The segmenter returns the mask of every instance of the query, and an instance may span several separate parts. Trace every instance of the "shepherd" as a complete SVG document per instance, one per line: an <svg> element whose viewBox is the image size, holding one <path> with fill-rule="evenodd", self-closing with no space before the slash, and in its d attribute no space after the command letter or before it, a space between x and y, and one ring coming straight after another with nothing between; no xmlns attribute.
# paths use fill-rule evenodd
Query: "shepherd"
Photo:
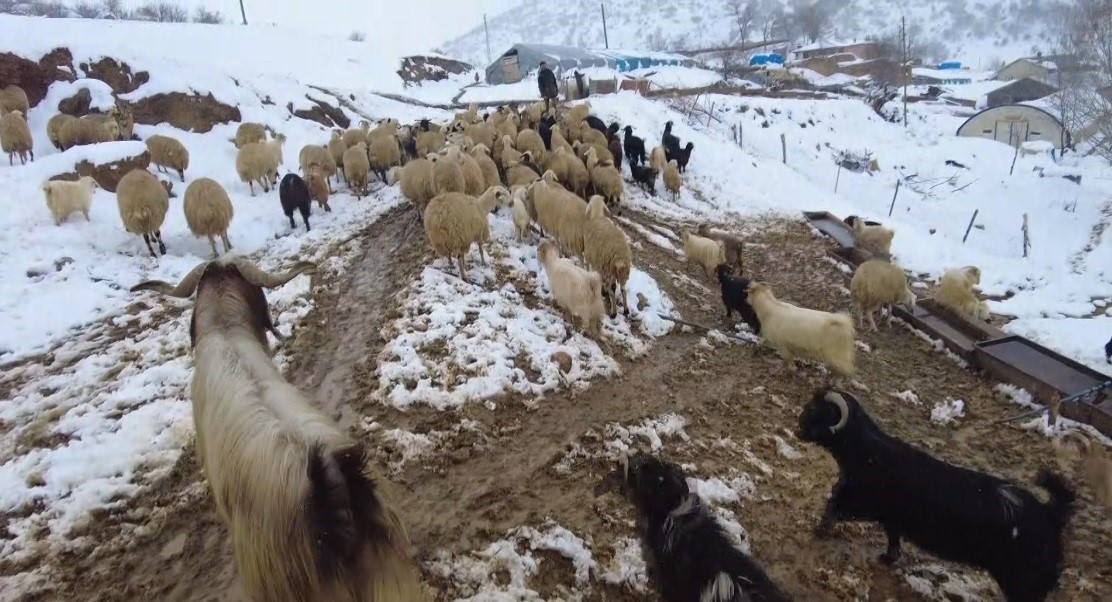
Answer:
<svg viewBox="0 0 1112 602"><path fill-rule="evenodd" d="M558 92L556 79L554 74L545 61L541 61L538 76L538 84L540 93L545 102L545 107L546 113L550 108L555 109Z"/></svg>

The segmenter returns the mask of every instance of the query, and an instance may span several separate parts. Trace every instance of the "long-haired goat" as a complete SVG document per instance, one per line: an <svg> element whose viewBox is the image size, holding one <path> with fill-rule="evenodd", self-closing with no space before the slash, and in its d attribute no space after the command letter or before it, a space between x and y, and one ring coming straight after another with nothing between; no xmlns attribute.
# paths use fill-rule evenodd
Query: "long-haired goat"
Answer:
<svg viewBox="0 0 1112 602"><path fill-rule="evenodd" d="M901 538L906 538L924 550L946 560L970 565L985 570L995 579L1009 602L1037 602L1057 586L1062 563L1061 533L1071 513L1075 494L1059 475L1041 470L1036 482L1051 493L1049 503L1043 503L1023 487L983 473L948 464L882 431L851 394L832 389L819 389L799 414L799 439L820 445L832 454L839 467L839 476L815 533L825 535L836 521L877 521L887 532L887 548L880 560L890 564L899 559Z"/></svg>
<svg viewBox="0 0 1112 602"><path fill-rule="evenodd" d="M726 311L726 319L731 319L734 311L738 312L745 323L749 326L753 333L758 335L762 332L760 320L748 300L748 288L751 282L744 277L734 276L730 267L726 264L719 264L715 269L720 285L722 298Z"/></svg>
<svg viewBox="0 0 1112 602"><path fill-rule="evenodd" d="M717 602L784 602L791 600L758 565L734 545L723 528L697 494L690 492L684 473L677 465L639 452L631 458L623 459L623 490L638 510L638 527L646 549L645 556L658 591L664 602L712 601Z"/></svg>
<svg viewBox="0 0 1112 602"><path fill-rule="evenodd" d="M855 371L855 332L852 319L844 313L832 313L796 306L776 298L767 284L753 281L748 288L748 301L758 316L761 326L761 335L779 354L793 371L795 357L803 357L820 362L832 369L840 377L851 377Z"/></svg>
<svg viewBox="0 0 1112 602"><path fill-rule="evenodd" d="M236 561L247 595L255 600L362 602L417 601L423 596L409 552L408 538L396 512L381 499L377 484L366 470L363 446L312 405L284 379L272 360L265 332L277 333L268 311L264 290L284 285L298 275L315 269L314 264L302 262L280 275L266 273L246 259L226 256L197 266L176 286L158 280L139 283L131 291L149 290L184 299L197 292L190 328L195 366L192 383L192 404L197 437L196 448L220 515L229 529Z"/></svg>

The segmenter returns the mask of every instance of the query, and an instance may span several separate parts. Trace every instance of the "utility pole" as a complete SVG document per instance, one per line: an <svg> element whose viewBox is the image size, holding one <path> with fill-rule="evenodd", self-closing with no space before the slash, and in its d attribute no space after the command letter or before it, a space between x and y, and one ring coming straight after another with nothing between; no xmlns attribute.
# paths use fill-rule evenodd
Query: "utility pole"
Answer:
<svg viewBox="0 0 1112 602"><path fill-rule="evenodd" d="M487 20L487 16L484 12L484 27L486 39L486 47L488 58L487 60L488 64L492 61L490 40L489 29Z"/></svg>
<svg viewBox="0 0 1112 602"><path fill-rule="evenodd" d="M247 20L243 0L239 0L243 25L247 25Z"/></svg>
<svg viewBox="0 0 1112 602"><path fill-rule="evenodd" d="M603 3L600 4L604 34L604 40L605 48L607 49L609 48L608 41L608 37L606 19L605 7Z"/></svg>
<svg viewBox="0 0 1112 602"><path fill-rule="evenodd" d="M901 72L903 79L903 118L905 129L908 125L907 90L908 82L911 72L908 60L908 54L909 48L905 16L901 15L901 53L902 57Z"/></svg>

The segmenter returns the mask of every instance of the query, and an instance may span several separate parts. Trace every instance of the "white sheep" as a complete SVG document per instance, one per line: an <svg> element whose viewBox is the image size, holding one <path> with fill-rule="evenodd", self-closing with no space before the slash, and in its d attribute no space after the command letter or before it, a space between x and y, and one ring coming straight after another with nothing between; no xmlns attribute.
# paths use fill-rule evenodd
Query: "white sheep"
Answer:
<svg viewBox="0 0 1112 602"><path fill-rule="evenodd" d="M236 148L241 149L250 144L267 140L266 130L262 124L251 122L243 122L237 128L234 143Z"/></svg>
<svg viewBox="0 0 1112 602"><path fill-rule="evenodd" d="M664 170L664 166L668 163L665 150L661 145L654 147L649 156L649 164L652 169L658 173L660 173Z"/></svg>
<svg viewBox="0 0 1112 602"><path fill-rule="evenodd" d="M848 216L845 221L850 225L853 230L855 240L864 244L867 250L878 251L886 255L891 255L891 245L894 235L893 230L880 225L866 225L863 219L857 216Z"/></svg>
<svg viewBox="0 0 1112 602"><path fill-rule="evenodd" d="M369 122L365 120L361 120L358 128L349 129L342 134L342 139L347 148L349 149L361 143L367 144L368 140L368 135L370 131L370 126Z"/></svg>
<svg viewBox="0 0 1112 602"><path fill-rule="evenodd" d="M115 119L101 115L87 115L80 118L65 121L61 123L58 133L58 141L62 150L66 150L75 146L88 145L118 140L120 132L119 124Z"/></svg>
<svg viewBox="0 0 1112 602"><path fill-rule="evenodd" d="M18 86L13 84L0 89L0 116L7 114L14 111L19 111L22 115L27 115L30 109L29 100L24 90Z"/></svg>
<svg viewBox="0 0 1112 602"><path fill-rule="evenodd" d="M451 192L466 193L466 182L459 159L460 149L456 147L450 147L444 157L434 163L433 170L437 194L443 194Z"/></svg>
<svg viewBox="0 0 1112 602"><path fill-rule="evenodd" d="M431 158L419 158L408 162L402 169L399 187L403 196L417 207L422 216L429 201L436 196L436 183L434 175L434 160L438 159L438 155L430 154Z"/></svg>
<svg viewBox="0 0 1112 602"><path fill-rule="evenodd" d="M518 241L523 241L529 231L532 220L528 206L528 187L519 187L513 191L510 208L512 219L515 229L515 236Z"/></svg>
<svg viewBox="0 0 1112 602"><path fill-rule="evenodd" d="M152 257L157 256L151 243L157 242L161 254L166 255L166 248L161 236L160 230L169 207L169 183L161 182L156 176L145 170L137 169L129 172L118 182L116 193L119 212L126 232L142 236Z"/></svg>
<svg viewBox="0 0 1112 602"><path fill-rule="evenodd" d="M336 172L341 171L343 166L343 158L344 152L348 149L342 138L342 131L335 128L332 132L331 137L327 145L328 151L332 157L333 163L336 167ZM337 182L340 181L337 173Z"/></svg>
<svg viewBox="0 0 1112 602"><path fill-rule="evenodd" d="M674 159L665 164L663 175L663 179L666 190L672 194L673 200L678 198L681 188L681 179L677 161Z"/></svg>
<svg viewBox="0 0 1112 602"><path fill-rule="evenodd" d="M238 175L241 181L249 184L251 195L255 197L254 184L259 183L264 192L269 192L272 186L270 175L271 152L266 146L267 142L255 142L246 144L237 151L235 166Z"/></svg>
<svg viewBox="0 0 1112 602"><path fill-rule="evenodd" d="M874 259L865 262L858 266L851 280L850 287L852 301L858 312L858 324L863 327L866 316L872 331L878 331L872 314L883 307L888 309L888 325L892 325L892 306L903 303L913 312L916 304L916 296L909 288L907 275L897 266L884 260Z"/></svg>
<svg viewBox="0 0 1112 602"><path fill-rule="evenodd" d="M28 125L21 112L16 109L0 116L0 149L9 156L9 166L14 165L14 156L18 154L21 160L21 164L26 164L28 153L34 162L33 140Z"/></svg>
<svg viewBox="0 0 1112 602"><path fill-rule="evenodd" d="M482 144L479 144L471 149L471 155L480 168L483 175L485 185L484 189L493 186L501 185L501 180L497 166L491 157L489 148Z"/></svg>
<svg viewBox="0 0 1112 602"><path fill-rule="evenodd" d="M606 153L606 159L599 162L590 172L591 183L596 194L603 196L607 203L616 206L620 205L623 191L623 183L620 172L613 165L609 153Z"/></svg>
<svg viewBox="0 0 1112 602"><path fill-rule="evenodd" d="M42 186L46 205L52 215L56 225L60 225L72 213L81 212L87 221L90 221L89 214L93 192L98 186L95 180L89 176L84 176L76 181L66 181L56 180L44 182Z"/></svg>
<svg viewBox="0 0 1112 602"><path fill-rule="evenodd" d="M760 336L787 362L789 370L795 371L795 357L808 358L828 366L840 377L851 377L855 371L855 334L852 318L844 313L831 313L796 306L776 299L768 285L760 282L752 282L748 288L748 300L760 322L761 328Z"/></svg>
<svg viewBox="0 0 1112 602"><path fill-rule="evenodd" d="M278 182L278 167L284 163L283 152L283 148L284 144L287 139L284 134L279 133L272 139L258 143L264 149L272 187L276 186Z"/></svg>
<svg viewBox="0 0 1112 602"><path fill-rule="evenodd" d="M616 316L619 303L623 308L623 313L629 316L629 307L626 288L630 275L632 264L632 257L629 245L624 232L606 216L606 208L604 198L595 194L587 205L587 217L583 230L584 260L589 267L598 272L602 280L602 288L609 303L609 313L611 317Z"/></svg>
<svg viewBox="0 0 1112 602"><path fill-rule="evenodd" d="M394 134L381 133L370 138L372 140L368 148L369 167L372 172L378 175L382 181L386 183L386 172L392 167L401 164L401 148L398 140ZM381 129L385 125L379 125Z"/></svg>
<svg viewBox="0 0 1112 602"><path fill-rule="evenodd" d="M703 268L705 277L710 279L719 265L726 263L725 246L719 241L693 234L686 230L681 230L681 237L684 247L685 262L698 264Z"/></svg>
<svg viewBox="0 0 1112 602"><path fill-rule="evenodd" d="M303 146L299 154L299 164L302 176L307 178L312 165L316 164L324 177L324 181L328 188L328 192L332 191L330 183L332 176L336 174L338 166L329 147L320 145L308 144Z"/></svg>
<svg viewBox="0 0 1112 602"><path fill-rule="evenodd" d="M430 245L438 256L457 259L461 278L466 280L466 271L465 258L472 244L478 244L480 259L484 266L486 263L483 245L490 239L488 215L496 205L508 203L509 191L501 187L491 187L478 198L455 192L440 194L430 201L424 213L424 226Z"/></svg>
<svg viewBox="0 0 1112 602"><path fill-rule="evenodd" d="M361 199L368 193L370 168L366 142L359 142L346 150L343 157L344 171L344 176L350 189L354 192L357 198Z"/></svg>
<svg viewBox="0 0 1112 602"><path fill-rule="evenodd" d="M150 163L164 173L168 173L167 168L175 170L184 183L184 171L189 167L189 153L185 146L175 138L157 134L149 137L145 142L147 148L150 155Z"/></svg>
<svg viewBox="0 0 1112 602"><path fill-rule="evenodd" d="M471 196L478 196L488 189L485 176L482 169L478 163L469 153L461 151L457 156L463 177L464 177L465 193ZM496 182L495 185L500 185L500 182Z"/></svg>
<svg viewBox="0 0 1112 602"><path fill-rule="evenodd" d="M543 141L539 134L534 130L530 129L524 129L518 133L516 141L515 148L523 152L529 151L538 163L543 164L547 157L547 152Z"/></svg>
<svg viewBox="0 0 1112 602"><path fill-rule="evenodd" d="M218 255L215 237L220 236L226 253L232 248L227 232L234 214L233 206L225 189L215 180L208 178L199 178L191 183L184 192L183 209L188 227L195 237L207 237L214 256Z"/></svg>
<svg viewBox="0 0 1112 602"><path fill-rule="evenodd" d="M940 281L938 290L934 297L936 302L964 316L980 320L987 320L990 316L987 306L976 294L973 287L980 283L981 271L975 266L967 266L963 268L946 270Z"/></svg>
<svg viewBox="0 0 1112 602"><path fill-rule="evenodd" d="M59 150L64 150L61 143L60 134L63 127L68 123L76 120L77 118L67 114L60 113L53 116L48 120L47 127L47 133L49 141Z"/></svg>
<svg viewBox="0 0 1112 602"><path fill-rule="evenodd" d="M550 171L545 173L543 178L533 183L530 188L537 217L536 221L546 234L555 239L569 254L583 256L583 234L587 216L587 205L585 201L562 187L555 180L555 174Z"/></svg>
<svg viewBox="0 0 1112 602"><path fill-rule="evenodd" d="M273 361L266 332L278 333L268 312L264 290L281 287L300 274L316 270L312 263L300 263L284 274L268 274L244 258L227 256L197 266L176 286L156 280L137 284L131 291L150 290L181 299L196 295L190 327L193 367L191 392L197 456L221 521L226 525L246 599L274 601L322 601L415 602L425 599L404 527L367 465L366 448L286 381Z"/></svg>
<svg viewBox="0 0 1112 602"><path fill-rule="evenodd" d="M432 153L438 153L443 149L445 142L445 137L440 131L421 131L416 138L417 156L426 156Z"/></svg>
<svg viewBox="0 0 1112 602"><path fill-rule="evenodd" d="M569 259L560 257L557 249L551 241L545 240L538 246L537 256L545 271L554 300L560 306L579 319L590 336L597 336L600 330L601 320L605 310L602 294L602 280L598 273L582 269Z"/></svg>

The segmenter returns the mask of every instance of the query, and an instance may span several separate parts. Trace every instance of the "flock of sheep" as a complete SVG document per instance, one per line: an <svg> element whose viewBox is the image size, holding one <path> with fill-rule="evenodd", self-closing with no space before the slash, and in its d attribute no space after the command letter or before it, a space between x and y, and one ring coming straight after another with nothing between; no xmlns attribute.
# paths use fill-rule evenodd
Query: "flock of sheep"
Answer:
<svg viewBox="0 0 1112 602"><path fill-rule="evenodd" d="M284 135L270 137L262 124L243 123L236 134L236 172L250 190L278 188L283 210L294 228L294 212L301 212L307 231L312 200L328 211L333 178L344 181L356 196L367 195L372 175L399 189L417 209L434 253L457 261L460 277L466 279L466 259L474 244L483 263L490 238L488 215L499 206L508 207L519 241L540 230L537 256L547 275L555 303L580 320L589 334L598 334L603 312L630 314L626 289L633 257L625 235L608 215L621 211L623 159L629 163L631 179L651 193L659 176L670 193L678 194L694 145L681 146L668 123L659 144L650 154L630 126L606 125L583 103L555 116L538 103L519 109L510 105L483 116L472 106L441 127L426 120L405 127L392 119L332 133L327 143L304 146L298 159L304 178L289 172L278 185ZM301 262L284 274L268 274L245 259L225 255L198 265L177 285L155 281L132 287L186 299L196 293L191 332L194 361L192 398L198 453L222 520L229 526L236 563L248 596L261 600L386 600L403 602L427 599L400 516L380 494L365 457L365 448L286 382L272 360L266 332L280 339L269 314L264 293L316 268ZM889 537L884 562L897 560L901 537L942 558L983 568L996 579L1009 602L1042 600L1057 585L1062 559L1061 535L1076 496L1059 476L1044 471L1037 482L1052 494L1044 503L1018 485L943 462L883 432L850 393L829 387L815 393L800 413L798 438L826 448L839 463L840 475L816 532L821 535L841 519L881 523ZM732 545L710 510L690 489L679 466L641 453L623 462L625 489L637 509L653 581L664 600L789 600L787 594L750 558ZM801 307L776 299L769 285L744 278L744 245L740 237L704 226L681 233L685 260L717 276L728 318L734 311L793 367L796 357L818 361L841 379L854 375L855 331L851 316ZM133 170L120 180L116 195L125 228L165 254L160 232L172 187L146 170ZM860 324L875 328L874 312L916 302L904 271L886 259L865 261L854 273L849 290ZM213 179L199 178L187 186L183 206L190 231L231 248L227 233L233 214L227 191ZM104 117L51 120L51 138L60 148L130 137L130 117L124 108ZM970 266L945 272L935 300L965 315L985 319L988 310L975 293L981 271ZM95 181L87 177L74 182L49 181L42 186L56 224L75 211L87 215ZM1 99L4 152L26 153L26 100L6 88ZM189 153L178 140L157 134L146 141L153 165L185 180ZM852 216L847 220L860 242L887 256L894 232ZM1094 474L1112 473L1099 462Z"/></svg>

